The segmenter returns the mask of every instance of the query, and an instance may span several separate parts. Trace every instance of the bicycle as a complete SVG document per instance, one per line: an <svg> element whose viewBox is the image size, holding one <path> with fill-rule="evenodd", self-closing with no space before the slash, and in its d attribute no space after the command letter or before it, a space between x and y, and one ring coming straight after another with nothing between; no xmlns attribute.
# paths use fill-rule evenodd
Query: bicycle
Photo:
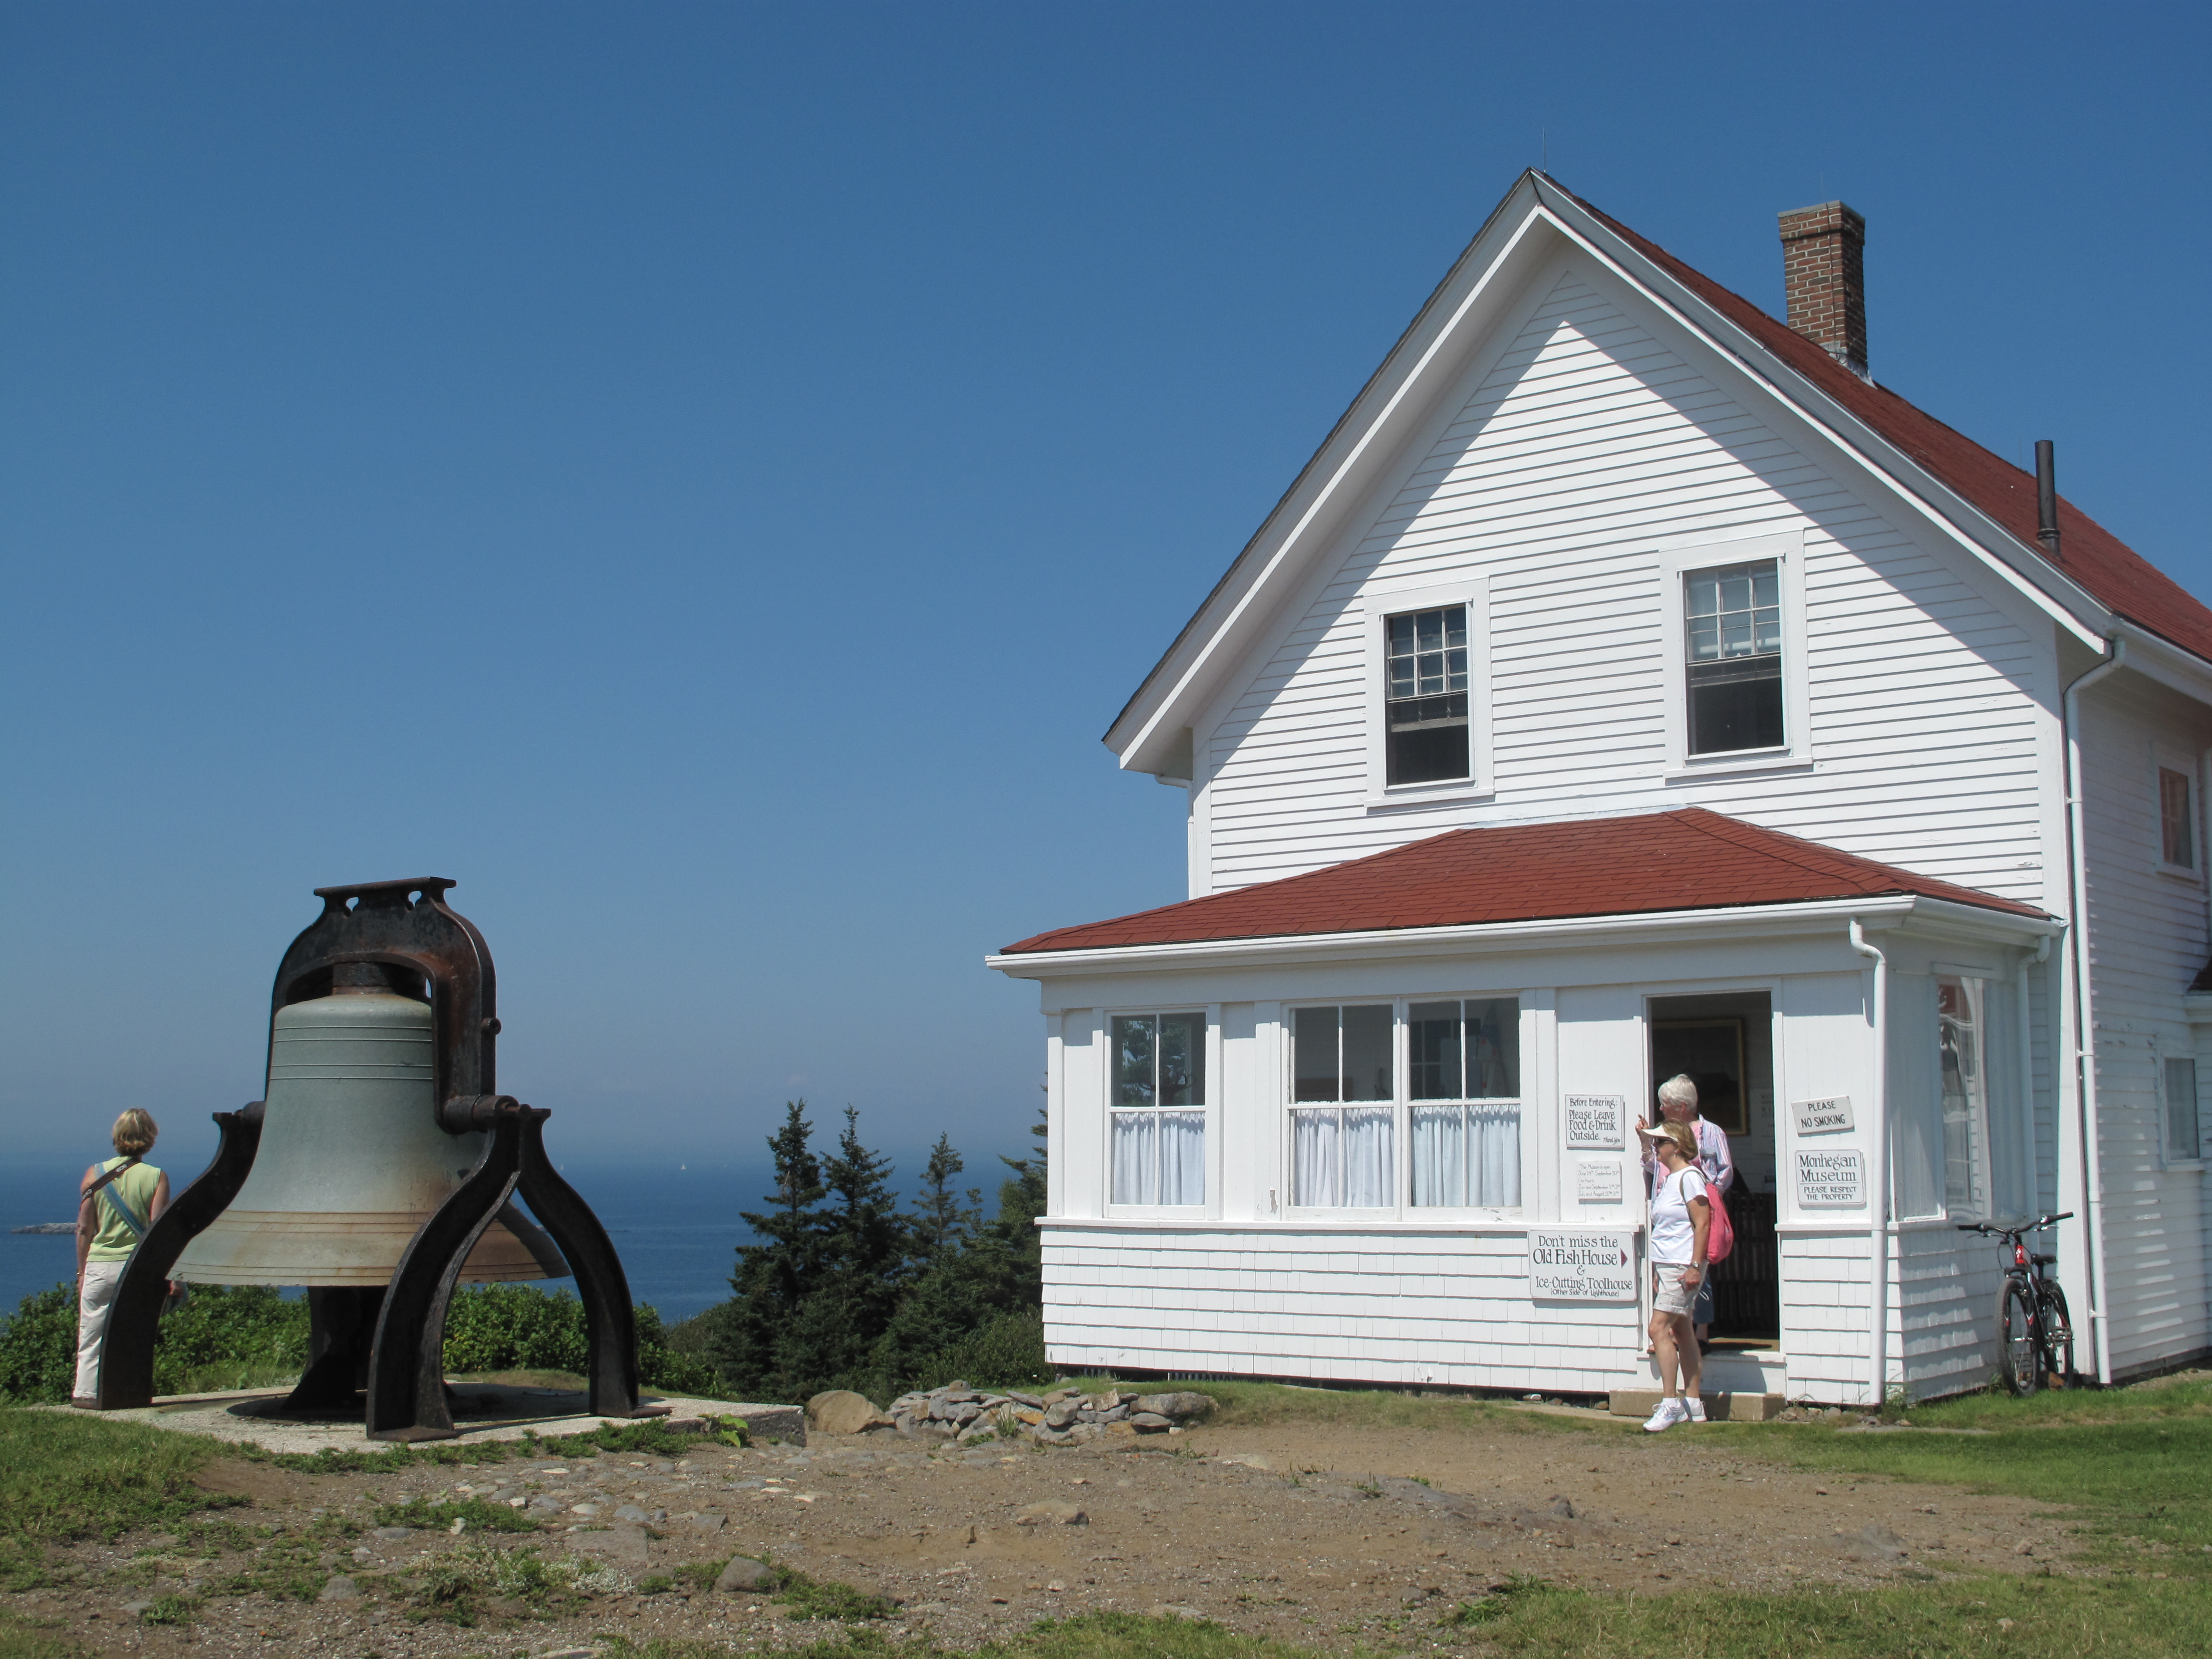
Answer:
<svg viewBox="0 0 2212 1659"><path fill-rule="evenodd" d="M2073 1334L2066 1302L2060 1287L2044 1271L2057 1261L2054 1255L2031 1253L2023 1242L2027 1233L2042 1231L2072 1217L2073 1212L2043 1215L2033 1223L2007 1229L1987 1223L1960 1224L1958 1230L2000 1238L2010 1246L2012 1257L1998 1300L2001 1373L2010 1393L2021 1398L2035 1394L2048 1376L2053 1387L2066 1388L2073 1379Z"/></svg>

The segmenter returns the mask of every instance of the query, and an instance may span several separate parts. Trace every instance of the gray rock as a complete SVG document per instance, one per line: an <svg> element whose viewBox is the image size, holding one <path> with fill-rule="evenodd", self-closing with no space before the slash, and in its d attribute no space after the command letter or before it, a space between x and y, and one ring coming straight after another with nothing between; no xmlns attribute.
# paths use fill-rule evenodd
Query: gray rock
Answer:
<svg viewBox="0 0 2212 1659"><path fill-rule="evenodd" d="M1571 1501L1564 1496L1556 1497L1551 1507L1551 1514L1557 1517L1571 1519L1575 1517L1576 1511Z"/></svg>
<svg viewBox="0 0 2212 1659"><path fill-rule="evenodd" d="M406 1539L411 1535L414 1529L400 1526L386 1526L374 1528L370 1535L385 1541L395 1541Z"/></svg>
<svg viewBox="0 0 2212 1659"><path fill-rule="evenodd" d="M730 1595L768 1592L775 1587L776 1576L773 1569L761 1562L744 1556L738 1556L732 1559L723 1569L714 1587L715 1594Z"/></svg>
<svg viewBox="0 0 2212 1659"><path fill-rule="evenodd" d="M1153 1412L1139 1411L1131 1413L1126 1420L1139 1432L1160 1432L1172 1426L1170 1419Z"/></svg>
<svg viewBox="0 0 2212 1659"><path fill-rule="evenodd" d="M1045 1415L1044 1426L1056 1430L1066 1428L1080 1419L1081 1407L1072 1400L1062 1399L1048 1408Z"/></svg>
<svg viewBox="0 0 2212 1659"><path fill-rule="evenodd" d="M317 1597L318 1602L327 1603L358 1600L360 1592L354 1579L349 1576L333 1576L327 1581Z"/></svg>
<svg viewBox="0 0 2212 1659"><path fill-rule="evenodd" d="M969 1391L969 1384L964 1380L956 1379L935 1392L943 1395L967 1395Z"/></svg>
<svg viewBox="0 0 2212 1659"><path fill-rule="evenodd" d="M1031 1438L1038 1443L1047 1444L1072 1444L1073 1437L1071 1432L1055 1430L1039 1424L1029 1431Z"/></svg>
<svg viewBox="0 0 2212 1659"><path fill-rule="evenodd" d="M634 1504L626 1504L615 1510L614 1517L616 1521L642 1524L653 1518L645 1509Z"/></svg>
<svg viewBox="0 0 2212 1659"><path fill-rule="evenodd" d="M643 1567L648 1559L647 1535L641 1525L623 1524L601 1531L571 1534L568 1540L570 1547L620 1565Z"/></svg>
<svg viewBox="0 0 2212 1659"><path fill-rule="evenodd" d="M1856 1536L1845 1540L1845 1547L1850 1553L1860 1559L1876 1563L1894 1563L1905 1559L1906 1553L1902 1538L1885 1523L1869 1522Z"/></svg>
<svg viewBox="0 0 2212 1659"><path fill-rule="evenodd" d="M709 1534L722 1530L727 1523L727 1516L722 1512L710 1511L692 1515L685 1518L685 1524L692 1530Z"/></svg>
<svg viewBox="0 0 2212 1659"><path fill-rule="evenodd" d="M1079 1505L1064 1499L1046 1499L1025 1504L1016 1511L1017 1524L1029 1526L1048 1524L1061 1525L1087 1524L1087 1515Z"/></svg>
<svg viewBox="0 0 2212 1659"><path fill-rule="evenodd" d="M1074 1443L1082 1444L1089 1443L1103 1437L1107 1431L1106 1426L1093 1421L1076 1423L1068 1431L1070 1438Z"/></svg>
<svg viewBox="0 0 2212 1659"><path fill-rule="evenodd" d="M1042 1410L1046 1403L1042 1397L1031 1394L1012 1392L1006 1397L1014 1404L1031 1409Z"/></svg>
<svg viewBox="0 0 2212 1659"><path fill-rule="evenodd" d="M1138 1396L1134 1402L1137 1410L1158 1414L1177 1423L1201 1419L1211 1414L1217 1404L1212 1397L1198 1392L1179 1391Z"/></svg>
<svg viewBox="0 0 2212 1659"><path fill-rule="evenodd" d="M584 1501L570 1505L570 1512L582 1518L589 1519L599 1514L604 1507L600 1503Z"/></svg>
<svg viewBox="0 0 2212 1659"><path fill-rule="evenodd" d="M1126 1402L1119 1402L1111 1407L1100 1410L1097 1414L1095 1420L1109 1424L1125 1420L1133 1414L1132 1407Z"/></svg>
<svg viewBox="0 0 2212 1659"><path fill-rule="evenodd" d="M562 1498L549 1493L540 1493L530 1498L526 1505L527 1510L540 1512L557 1512L565 1507Z"/></svg>
<svg viewBox="0 0 2212 1659"><path fill-rule="evenodd" d="M135 1617L143 1613L155 1605L153 1600L139 1600L122 1604L120 1610Z"/></svg>
<svg viewBox="0 0 2212 1659"><path fill-rule="evenodd" d="M875 1407L864 1395L849 1390L834 1390L817 1395L807 1402L807 1416L810 1427L829 1433L848 1435L860 1432L879 1416Z"/></svg>

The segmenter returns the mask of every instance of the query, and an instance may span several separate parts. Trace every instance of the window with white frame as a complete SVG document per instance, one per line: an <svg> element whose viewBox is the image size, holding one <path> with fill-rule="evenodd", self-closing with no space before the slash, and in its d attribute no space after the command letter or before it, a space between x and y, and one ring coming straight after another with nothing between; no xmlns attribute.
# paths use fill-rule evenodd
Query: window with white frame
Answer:
<svg viewBox="0 0 2212 1659"><path fill-rule="evenodd" d="M2164 1157L2168 1163L2198 1161L2202 1155L2196 1062L2193 1057L2167 1056L2163 1060L2162 1076L2164 1100Z"/></svg>
<svg viewBox="0 0 2212 1659"><path fill-rule="evenodd" d="M1395 1154L1394 1011L1391 1003L1297 1008L1292 1012L1291 1203L1303 1207L1381 1208L1396 1203Z"/></svg>
<svg viewBox="0 0 2212 1659"><path fill-rule="evenodd" d="M1110 1151L1112 1203L1142 1206L1197 1206L1205 1203L1206 1129L1206 1018L1201 1012L1115 1016L1110 1022L1114 1073Z"/></svg>
<svg viewBox="0 0 2212 1659"><path fill-rule="evenodd" d="M1386 622L1386 780L1389 787L1467 779L1472 775L1469 736L1470 678L1467 605L1454 605L1389 616Z"/></svg>
<svg viewBox="0 0 2212 1659"><path fill-rule="evenodd" d="M1945 1214L1980 1215L1987 1212L1989 1109L1985 1060L1986 1026L1985 1008L1986 981L1942 974L1936 978Z"/></svg>
<svg viewBox="0 0 2212 1659"><path fill-rule="evenodd" d="M1521 1126L1518 1000L1510 998L1412 1003L1407 1012L1412 1200L1416 1206L1513 1207L1520 1205Z"/></svg>
<svg viewBox="0 0 2212 1659"><path fill-rule="evenodd" d="M2189 772L2162 764L2157 769L2161 861L2172 869L2193 872L2197 869L2195 782Z"/></svg>
<svg viewBox="0 0 2212 1659"><path fill-rule="evenodd" d="M1780 748L1785 744L1780 572L1777 561L1768 560L1685 572L1683 581L1687 752L1692 757L1731 751Z"/></svg>

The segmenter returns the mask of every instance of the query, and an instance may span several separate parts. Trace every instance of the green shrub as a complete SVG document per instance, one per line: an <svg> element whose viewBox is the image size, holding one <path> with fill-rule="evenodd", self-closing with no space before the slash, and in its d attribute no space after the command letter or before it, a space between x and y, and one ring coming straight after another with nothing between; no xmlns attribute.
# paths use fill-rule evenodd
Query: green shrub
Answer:
<svg viewBox="0 0 2212 1659"><path fill-rule="evenodd" d="M975 1386L1000 1388L1052 1383L1057 1370L1046 1357L1041 1313L1024 1311L1003 1314L939 1353L924 1364L915 1386L927 1389L963 1378Z"/></svg>
<svg viewBox="0 0 2212 1659"><path fill-rule="evenodd" d="M582 1305L565 1287L549 1295L523 1284L470 1286L455 1293L448 1308L443 1360L449 1373L468 1375L505 1370L546 1370L582 1373L587 1364L588 1339Z"/></svg>
<svg viewBox="0 0 2212 1659"><path fill-rule="evenodd" d="M70 1285L64 1284L23 1297L15 1316L0 1327L0 1402L59 1402L69 1398L75 1376L76 1325L76 1299Z"/></svg>

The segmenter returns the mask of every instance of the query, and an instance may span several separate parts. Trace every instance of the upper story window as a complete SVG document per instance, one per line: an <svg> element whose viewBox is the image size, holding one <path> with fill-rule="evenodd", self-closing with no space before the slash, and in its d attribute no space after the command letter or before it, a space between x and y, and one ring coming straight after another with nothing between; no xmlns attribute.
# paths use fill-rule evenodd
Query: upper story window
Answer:
<svg viewBox="0 0 2212 1659"><path fill-rule="evenodd" d="M1465 779L1471 775L1469 735L1469 659L1467 606L1455 605L1390 616L1387 621L1387 783L1391 786Z"/></svg>
<svg viewBox="0 0 2212 1659"><path fill-rule="evenodd" d="M1781 577L1775 560L1688 571L1684 576L1687 747L1691 756L1782 747L1784 742Z"/></svg>
<svg viewBox="0 0 2212 1659"><path fill-rule="evenodd" d="M1200 1012L1115 1016L1110 1022L1114 1072L1111 1128L1112 1203L1155 1206L1192 1206L1205 1202L1206 1017Z"/></svg>
<svg viewBox="0 0 2212 1659"><path fill-rule="evenodd" d="M2164 1153L2167 1163L2197 1162L2202 1156L2199 1114L2197 1091L2197 1067L2194 1057L2169 1056L2163 1059Z"/></svg>
<svg viewBox="0 0 2212 1659"><path fill-rule="evenodd" d="M2166 865L2178 870L2196 870L2194 782L2188 773L2162 765L2157 770L2160 815L2161 859Z"/></svg>

